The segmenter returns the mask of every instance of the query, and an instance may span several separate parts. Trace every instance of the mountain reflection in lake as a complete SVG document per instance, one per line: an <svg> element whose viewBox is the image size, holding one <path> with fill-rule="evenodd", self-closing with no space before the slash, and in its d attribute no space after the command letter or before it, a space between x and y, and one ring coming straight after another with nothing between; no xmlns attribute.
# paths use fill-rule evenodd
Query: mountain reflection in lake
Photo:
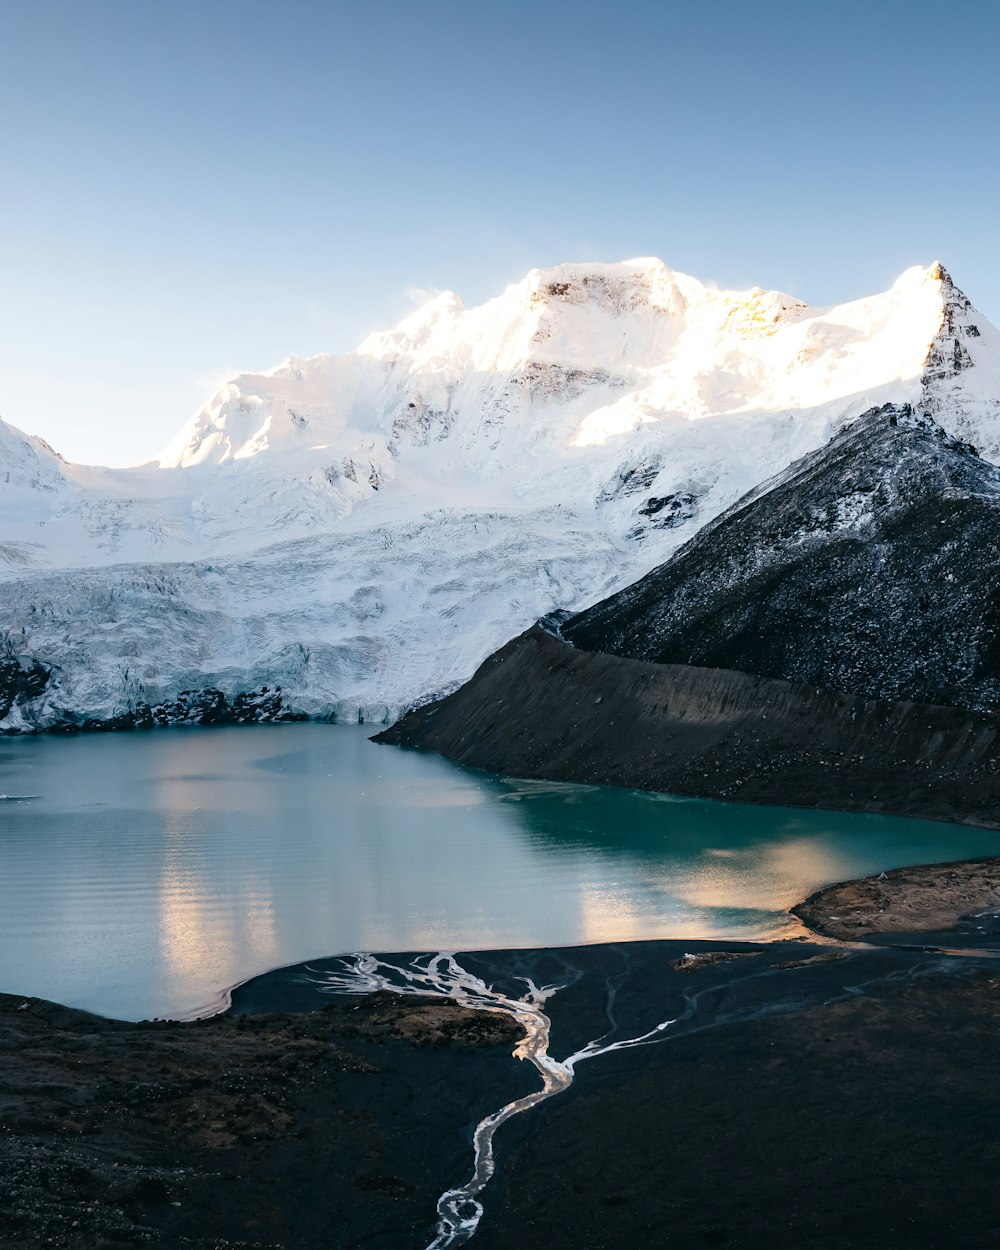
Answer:
<svg viewBox="0 0 1000 1250"><path fill-rule="evenodd" d="M821 884L897 865L996 853L1000 834L931 822L721 804L579 785L507 781L457 768L438 757L371 745L369 727L304 725L251 728L180 729L118 735L0 740L0 886L0 991L36 995L124 1018L190 1014L217 1002L221 989L268 968L344 951L532 947L655 937L760 938L793 931L783 910Z"/></svg>

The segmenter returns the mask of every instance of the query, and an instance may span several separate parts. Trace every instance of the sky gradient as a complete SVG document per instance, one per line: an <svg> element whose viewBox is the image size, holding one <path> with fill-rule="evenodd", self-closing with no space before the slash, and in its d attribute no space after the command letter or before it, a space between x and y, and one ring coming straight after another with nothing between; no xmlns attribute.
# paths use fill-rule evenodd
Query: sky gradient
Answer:
<svg viewBox="0 0 1000 1250"><path fill-rule="evenodd" d="M409 312L417 292L453 288L470 304L488 298L535 266L656 254L672 267L726 287L775 286L819 305L884 290L906 267L941 259L982 312L1000 322L1000 243L998 239L1000 92L995 67L1000 5L974 0L950 9L918 0L842 0L826 7L782 0L633 3L456 0L258 3L253 0L91 0L87 3L0 0L0 106L0 415L76 460L126 464L151 458L228 374L276 365L285 355L343 351Z"/></svg>

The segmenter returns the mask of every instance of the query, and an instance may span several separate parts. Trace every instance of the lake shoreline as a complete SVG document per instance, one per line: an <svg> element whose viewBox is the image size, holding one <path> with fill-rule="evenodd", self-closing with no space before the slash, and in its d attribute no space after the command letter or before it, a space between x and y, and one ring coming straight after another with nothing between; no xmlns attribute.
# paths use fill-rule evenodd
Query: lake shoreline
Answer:
<svg viewBox="0 0 1000 1250"><path fill-rule="evenodd" d="M502 779L456 766L431 753L373 747L364 726L288 725L180 730L155 734L0 741L3 800L0 805L0 915L0 986L115 1018L193 1018L220 1006L219 991L260 972L331 951L546 947L692 934L725 941L769 939L789 930L787 908L825 883L885 867L995 854L996 832L882 815L843 814L703 800L599 786Z"/></svg>
<svg viewBox="0 0 1000 1250"><path fill-rule="evenodd" d="M418 707L372 738L377 743L433 751L460 764L505 776L590 783L734 802L910 817L990 829L1000 828L1000 716L960 707L872 698L733 670L641 661L577 648L540 622L490 656L463 686L440 700Z"/></svg>
<svg viewBox="0 0 1000 1250"><path fill-rule="evenodd" d="M986 1078L998 1017L1000 978L988 960L829 939L752 943L657 941L462 956L490 976L553 975L567 985L550 1003L555 1048L562 1051L607 1028L604 985L617 985L614 1014L622 1029L643 1031L694 993L716 1014L667 1044L623 1051L588 1065L567 1094L503 1127L497 1142L499 1168L474 1245L608 1248L668 1232L678 1244L747 1247L809 1236L816 1245L853 1246L865 1226L918 1245L984 1246L1000 1224L1000 1201L987 1181L1000 1157L985 1128L1000 1107ZM4 1246L183 1246L305 1250L314 1245L423 1246L433 1234L435 1197L468 1175L471 1125L491 1109L536 1087L538 1074L509 1057L519 1032L509 1019L444 1003L384 994L352 999L324 996L319 988L336 958L268 973L234 989L231 1009L203 1021L132 1023L110 1020L34 999L0 995L0 1176L8 1197L0 1221ZM995 899L1000 858L898 871L851 884L884 939L920 928L940 929L944 908ZM794 910L819 930L843 910L844 884L822 890ZM857 1195L848 1236L819 1235L846 1184ZM936 1092L907 1129L917 1082ZM968 946L977 929L957 925L955 945ZM797 1144L794 1158L775 1153L791 1133ZM924 1207L920 1228L914 1228L905 1203ZM869 986L860 996L843 988L859 979Z"/></svg>
<svg viewBox="0 0 1000 1250"><path fill-rule="evenodd" d="M920 940L930 934L950 935L954 939L990 929L993 916L1000 908L1000 857L984 857L978 859L929 865L906 866L824 887L790 909L813 933L839 940L853 941L885 936L898 940L905 934Z"/></svg>

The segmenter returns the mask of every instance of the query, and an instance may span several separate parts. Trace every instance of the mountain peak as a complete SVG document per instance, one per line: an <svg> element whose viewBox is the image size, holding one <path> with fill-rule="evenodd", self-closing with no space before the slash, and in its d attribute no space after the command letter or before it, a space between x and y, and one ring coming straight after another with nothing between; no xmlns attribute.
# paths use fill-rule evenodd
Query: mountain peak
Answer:
<svg viewBox="0 0 1000 1250"><path fill-rule="evenodd" d="M941 311L937 330L928 348L921 375L922 389L918 403L955 434L978 447L987 458L1000 461L1000 332L978 312L941 263L936 261L927 271L927 277L939 292Z"/></svg>
<svg viewBox="0 0 1000 1250"><path fill-rule="evenodd" d="M931 280L936 281L947 287L954 288L954 283L950 273L939 260L935 260L927 269L927 275Z"/></svg>
<svg viewBox="0 0 1000 1250"><path fill-rule="evenodd" d="M318 715L402 706L464 678L485 655L546 611L579 608L656 568L740 499L744 517L756 497L780 484L788 467L829 443L837 456L868 435L868 463L855 455L848 479L817 468L818 523L804 505L783 549L796 558L811 549L818 529L866 538L853 522L878 514L879 485L893 486L920 441L940 457L946 496L948 473L981 474L990 466L925 430L912 412L929 412L941 426L1000 461L1000 337L937 267L910 271L887 292L830 308L812 308L778 291L718 291L649 257L610 265L591 263L535 270L491 301L469 308L451 291L438 294L392 329L344 356L291 357L274 370L239 375L214 395L161 461L175 470L103 470L62 464L37 444L0 425L0 478L19 488L2 492L0 631L52 669L55 684L24 724L42 725L63 714L113 716L124 698L152 704L201 687L233 696L277 683L295 710ZM900 516L924 542L934 537L917 512ZM731 553L734 573L748 568L737 544ZM920 499L928 497L918 464L914 480ZM928 579L948 569L923 561Z"/></svg>

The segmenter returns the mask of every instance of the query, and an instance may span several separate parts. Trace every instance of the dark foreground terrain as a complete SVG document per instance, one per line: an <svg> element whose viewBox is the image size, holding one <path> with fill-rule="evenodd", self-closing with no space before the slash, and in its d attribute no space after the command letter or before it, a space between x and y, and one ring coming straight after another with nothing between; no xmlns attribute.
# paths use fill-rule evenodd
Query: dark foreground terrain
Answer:
<svg viewBox="0 0 1000 1250"><path fill-rule="evenodd" d="M467 1119L524 1090L528 1080L509 1055L521 1031L506 1018L476 1014L446 1003L401 1004L393 996L315 1001L313 1014L218 1017L207 1021L128 1024L110 1021L35 999L0 996L0 1245L5 1250L131 1246L295 1248L424 1244L437 1193L466 1168L469 1155L461 1130Z"/></svg>
<svg viewBox="0 0 1000 1250"><path fill-rule="evenodd" d="M1000 1152L996 1126L1000 1103L995 1064L995 1038L1000 1016L1000 973L978 971L965 976L934 975L888 984L878 994L856 995L787 1015L730 1024L654 1048L608 1056L605 1068L584 1073L564 1099L547 1105L532 1128L502 1158L502 1190L477 1239L480 1250L649 1247L776 1247L986 1250L1000 1243L1000 1198L995 1181Z"/></svg>
<svg viewBox="0 0 1000 1250"><path fill-rule="evenodd" d="M579 1061L570 1089L506 1123L496 1138L497 1169L474 1244L486 1250L592 1250L631 1247L903 1247L993 1250L1000 1241L1000 1092L995 1059L1000 1013L1000 961L982 915L955 930L965 954L948 954L884 923L879 945L798 939L768 945L658 942L460 956L462 967L512 996L524 993L524 977L563 987L548 1002L552 1055L562 1059L596 1037L619 1043L648 1035L649 1043ZM251 1247L296 1250L427 1246L434 1236L436 1198L472 1172L471 1129L482 1116L540 1085L535 1069L510 1057L521 1030L505 1016L469 1011L445 999L324 995L316 980L344 963L333 958L259 977L235 992L231 1012L201 1023L112 1022L33 999L0 996L0 1247ZM892 896L897 929L919 928L921 898L933 893L932 927L952 910L996 904L998 860L917 870L914 880L876 878L823 891L802 908L820 929L851 904L857 933L886 912L878 890ZM407 966L412 956L385 956L387 962Z"/></svg>

